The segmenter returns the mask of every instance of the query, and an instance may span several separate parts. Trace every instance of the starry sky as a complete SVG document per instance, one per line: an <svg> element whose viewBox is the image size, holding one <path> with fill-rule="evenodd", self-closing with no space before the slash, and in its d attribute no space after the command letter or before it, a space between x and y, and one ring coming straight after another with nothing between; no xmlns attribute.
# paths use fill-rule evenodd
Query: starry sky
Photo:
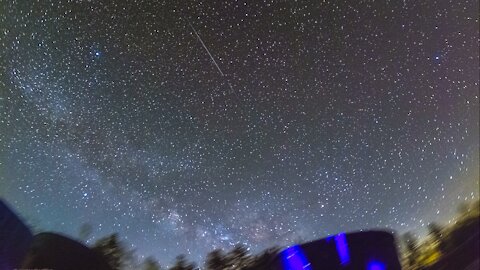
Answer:
<svg viewBox="0 0 480 270"><path fill-rule="evenodd" d="M77 236L80 225L89 222L94 228L89 242L116 231L141 256L153 255L164 265L182 252L197 261L214 248L229 248L242 242L256 251L274 245L284 245L341 232L373 228L387 228L401 232L422 230L430 221L449 222L460 202L479 198L479 100L478 1L457 0L305 1L83 1L13 0L0 2L0 193L33 227Z"/></svg>

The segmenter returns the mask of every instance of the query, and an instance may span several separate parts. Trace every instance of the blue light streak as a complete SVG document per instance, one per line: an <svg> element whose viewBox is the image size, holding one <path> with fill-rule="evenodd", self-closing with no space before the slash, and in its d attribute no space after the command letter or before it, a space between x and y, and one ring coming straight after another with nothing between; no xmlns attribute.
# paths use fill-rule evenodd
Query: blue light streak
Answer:
<svg viewBox="0 0 480 270"><path fill-rule="evenodd" d="M283 264L285 270L312 270L311 265L303 253L300 247L298 246L291 246L282 252Z"/></svg>
<svg viewBox="0 0 480 270"><path fill-rule="evenodd" d="M338 256L339 254L340 263L345 266L346 265L350 263L350 257L347 242L345 233L341 233L337 235L334 237L336 245Z"/></svg>

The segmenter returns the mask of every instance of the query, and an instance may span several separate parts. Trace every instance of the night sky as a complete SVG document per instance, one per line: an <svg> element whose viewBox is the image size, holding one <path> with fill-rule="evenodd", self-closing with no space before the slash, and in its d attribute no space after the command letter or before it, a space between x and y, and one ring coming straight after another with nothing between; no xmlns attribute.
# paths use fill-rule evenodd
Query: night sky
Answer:
<svg viewBox="0 0 480 270"><path fill-rule="evenodd" d="M90 223L94 229L89 242L116 231L141 256L153 255L164 265L183 252L199 263L208 251L244 243L256 251L274 245L284 245L346 231L374 228L421 232L430 221L449 222L461 201L479 199L479 40L478 1L433 0L331 1L46 1L8 0L0 3L0 195L36 228L76 235L81 224Z"/></svg>

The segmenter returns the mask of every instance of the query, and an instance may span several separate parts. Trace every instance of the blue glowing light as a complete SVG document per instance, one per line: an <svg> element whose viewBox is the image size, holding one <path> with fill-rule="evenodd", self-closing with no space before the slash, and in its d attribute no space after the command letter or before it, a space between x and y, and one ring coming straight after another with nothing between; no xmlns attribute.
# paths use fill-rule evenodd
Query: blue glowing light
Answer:
<svg viewBox="0 0 480 270"><path fill-rule="evenodd" d="M374 261L370 262L367 266L367 270L384 270L386 269L384 264L380 262L376 261Z"/></svg>
<svg viewBox="0 0 480 270"><path fill-rule="evenodd" d="M282 252L283 264L285 270L304 270L302 269L310 270L312 269L309 262L303 253L299 246L291 246Z"/></svg>
<svg viewBox="0 0 480 270"><path fill-rule="evenodd" d="M345 233L341 233L337 235L334 237L336 245L338 256L339 254L340 262L342 265L346 265L349 264L350 260L349 252L347 242Z"/></svg>

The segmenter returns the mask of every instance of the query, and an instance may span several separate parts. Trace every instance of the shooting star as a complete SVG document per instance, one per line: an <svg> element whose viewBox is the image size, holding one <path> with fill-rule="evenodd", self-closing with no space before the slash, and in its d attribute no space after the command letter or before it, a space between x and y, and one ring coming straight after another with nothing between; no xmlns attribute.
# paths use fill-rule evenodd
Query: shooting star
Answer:
<svg viewBox="0 0 480 270"><path fill-rule="evenodd" d="M228 80L213 56L208 48L201 38L197 31L196 30L190 22L188 22L189 25L192 29L195 35L200 42L214 64L221 75L226 81L232 93L235 93L232 86Z"/></svg>

